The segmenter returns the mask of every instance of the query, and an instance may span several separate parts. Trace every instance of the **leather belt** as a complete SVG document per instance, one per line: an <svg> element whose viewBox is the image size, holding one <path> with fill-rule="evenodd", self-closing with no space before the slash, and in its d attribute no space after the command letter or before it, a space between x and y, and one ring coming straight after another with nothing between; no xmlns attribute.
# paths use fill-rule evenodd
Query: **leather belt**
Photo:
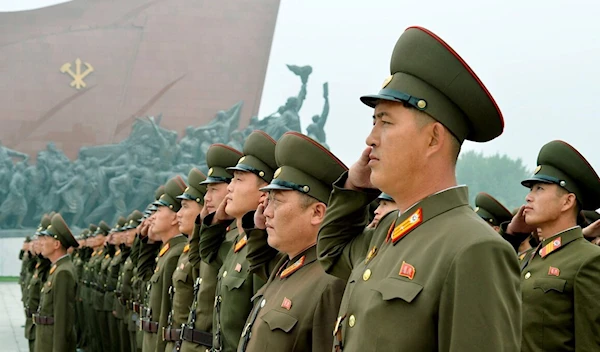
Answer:
<svg viewBox="0 0 600 352"><path fill-rule="evenodd" d="M183 326L182 340L192 342L207 347L212 347L212 340L213 338L211 333L203 331L190 328L186 326Z"/></svg>
<svg viewBox="0 0 600 352"><path fill-rule="evenodd" d="M35 311L29 308L27 308L26 307L25 312L27 318L32 318L33 315Z"/></svg>
<svg viewBox="0 0 600 352"><path fill-rule="evenodd" d="M163 341L180 341L181 329L163 328L162 335Z"/></svg>
<svg viewBox="0 0 600 352"><path fill-rule="evenodd" d="M54 318L49 316L41 316L38 314L34 314L32 315L33 321L34 323L40 325L53 325L54 323Z"/></svg>
<svg viewBox="0 0 600 352"><path fill-rule="evenodd" d="M145 319L141 321L142 330L146 332L153 333L157 333L158 331L158 322L151 321L146 319Z"/></svg>

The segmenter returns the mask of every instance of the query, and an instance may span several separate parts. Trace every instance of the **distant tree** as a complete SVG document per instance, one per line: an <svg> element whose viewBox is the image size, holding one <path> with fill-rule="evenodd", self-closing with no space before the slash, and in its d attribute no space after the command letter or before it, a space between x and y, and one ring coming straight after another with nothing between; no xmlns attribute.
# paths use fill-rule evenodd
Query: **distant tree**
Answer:
<svg viewBox="0 0 600 352"><path fill-rule="evenodd" d="M459 184L466 184L469 188L469 203L474 206L474 200L478 192L485 192L493 196L510 210L523 204L528 190L521 185L521 181L533 174L524 165L520 158L513 159L505 155L498 154L490 156L484 156L482 152L468 151L461 154L458 160L456 172L457 176L457 180Z"/></svg>

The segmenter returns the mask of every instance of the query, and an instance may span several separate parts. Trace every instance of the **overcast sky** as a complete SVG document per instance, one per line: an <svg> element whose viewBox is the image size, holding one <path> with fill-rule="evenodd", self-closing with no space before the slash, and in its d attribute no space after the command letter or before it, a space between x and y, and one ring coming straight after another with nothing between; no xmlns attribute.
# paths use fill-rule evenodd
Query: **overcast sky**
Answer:
<svg viewBox="0 0 600 352"><path fill-rule="evenodd" d="M364 140L370 130L372 110L360 103L359 95L377 92L388 75L390 55L396 41L405 28L414 25L424 26L440 36L459 53L484 82L498 103L505 119L505 130L502 136L489 143L465 143L463 150L479 150L489 155L498 152L522 158L530 169L534 169L537 154L542 145L553 139L562 139L573 145L600 171L600 158L596 153L598 142L596 135L600 128L596 103L600 101L600 41L596 38L600 30L600 5L595 1L570 1L558 0L536 1L481 1L477 0L429 1L374 0L364 1L330 0L281 0L281 4L263 94L259 117L269 115L290 96L298 94L300 80L286 69L285 64L313 65L313 73L309 79L307 99L301 111L304 129L312 116L322 110L322 82L329 82L331 110L326 127L327 141L333 152L350 166L365 146ZM41 0L0 0L0 11L29 9L65 1Z"/></svg>

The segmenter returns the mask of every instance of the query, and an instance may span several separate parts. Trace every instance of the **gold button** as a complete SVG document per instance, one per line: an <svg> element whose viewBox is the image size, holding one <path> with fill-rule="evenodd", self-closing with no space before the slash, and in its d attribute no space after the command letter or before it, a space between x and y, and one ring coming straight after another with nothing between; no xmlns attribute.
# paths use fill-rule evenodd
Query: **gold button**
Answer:
<svg viewBox="0 0 600 352"><path fill-rule="evenodd" d="M369 269L368 269L364 271L363 276L363 280L366 281L370 278L371 274L371 270Z"/></svg>
<svg viewBox="0 0 600 352"><path fill-rule="evenodd" d="M529 279L531 277L531 273L529 272L528 271L525 275L525 279Z"/></svg>
<svg viewBox="0 0 600 352"><path fill-rule="evenodd" d="M224 271L222 275L222 277L226 277L227 275L227 271Z"/></svg>
<svg viewBox="0 0 600 352"><path fill-rule="evenodd" d="M350 327L354 327L355 323L355 319L356 320L354 315L351 315L349 318L349 319L348 323Z"/></svg>
<svg viewBox="0 0 600 352"><path fill-rule="evenodd" d="M266 299L263 299L261 302L261 308L263 308L264 307L266 303Z"/></svg>

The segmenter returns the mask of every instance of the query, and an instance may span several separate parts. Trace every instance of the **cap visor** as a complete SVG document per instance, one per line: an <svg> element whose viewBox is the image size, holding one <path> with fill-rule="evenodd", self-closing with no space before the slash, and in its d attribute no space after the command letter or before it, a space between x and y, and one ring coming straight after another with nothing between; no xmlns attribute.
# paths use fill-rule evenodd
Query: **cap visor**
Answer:
<svg viewBox="0 0 600 352"><path fill-rule="evenodd" d="M225 168L227 169L226 170L231 172L232 174L233 172L234 171L239 171L246 172L250 172L249 170L236 166L232 167Z"/></svg>
<svg viewBox="0 0 600 352"><path fill-rule="evenodd" d="M185 194L182 194L176 197L176 199L187 200L194 200L195 202L195 198L192 198L189 194L183 193Z"/></svg>
<svg viewBox="0 0 600 352"><path fill-rule="evenodd" d="M378 94L374 94L376 95L368 95L360 97L361 102L370 107L373 108L377 105L378 101L383 100L398 102L404 102L404 101L396 97L395 97L388 95Z"/></svg>
<svg viewBox="0 0 600 352"><path fill-rule="evenodd" d="M262 188L260 188L260 191L280 190L295 190L292 188L276 184L270 184Z"/></svg>
<svg viewBox="0 0 600 352"><path fill-rule="evenodd" d="M228 179L222 178L208 177L207 179L202 182L199 183L199 185L211 184L222 183L226 183Z"/></svg>
<svg viewBox="0 0 600 352"><path fill-rule="evenodd" d="M538 183L543 183L550 184L555 183L551 181L543 178L535 177L531 177L531 178L521 181L521 184L526 187L530 188L533 184Z"/></svg>

